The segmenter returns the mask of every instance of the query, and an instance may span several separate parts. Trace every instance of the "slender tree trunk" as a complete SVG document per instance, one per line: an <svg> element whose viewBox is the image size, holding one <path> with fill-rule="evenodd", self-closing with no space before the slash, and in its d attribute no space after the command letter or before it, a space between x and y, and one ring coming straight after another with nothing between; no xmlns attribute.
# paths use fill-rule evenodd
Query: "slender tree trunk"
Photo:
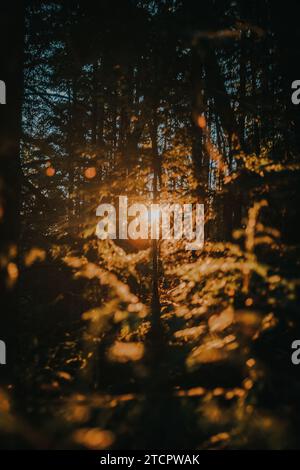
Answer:
<svg viewBox="0 0 300 470"><path fill-rule="evenodd" d="M159 322L160 318L160 310L159 287L158 245L158 240L153 238L152 243L152 300L151 304L152 310L152 318L153 326ZM153 169L153 204L158 204L159 185L159 181L161 173L161 163L157 143L157 119L154 115L153 121L153 125L151 130L151 134L153 157L152 165ZM157 112L155 108L154 113Z"/></svg>
<svg viewBox="0 0 300 470"><path fill-rule="evenodd" d="M245 110L246 90L246 39L243 32L241 39L240 50L240 72L239 95L239 131L241 147L245 149L245 113L244 108Z"/></svg>
<svg viewBox="0 0 300 470"><path fill-rule="evenodd" d="M208 163L207 161L208 157L205 153L204 148L204 137L202 129L198 125L198 119L206 109L203 96L201 83L203 72L203 68L199 56L196 51L193 51L191 76L192 92L192 108L193 112L192 135L192 155L195 179L197 183L196 192L196 197L197 195L202 203L205 200L208 183L208 174L205 174L205 167Z"/></svg>
<svg viewBox="0 0 300 470"><path fill-rule="evenodd" d="M93 151L94 150L95 150L97 144L98 118L98 67L97 60L95 60L93 64L92 81L92 90L93 88L92 97L92 119L91 126L92 144L94 147Z"/></svg>

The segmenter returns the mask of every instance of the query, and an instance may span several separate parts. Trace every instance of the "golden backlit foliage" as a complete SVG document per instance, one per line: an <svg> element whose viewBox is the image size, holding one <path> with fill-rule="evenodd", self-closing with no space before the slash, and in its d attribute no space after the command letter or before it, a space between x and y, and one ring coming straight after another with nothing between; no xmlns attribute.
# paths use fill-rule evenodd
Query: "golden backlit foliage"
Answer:
<svg viewBox="0 0 300 470"><path fill-rule="evenodd" d="M114 441L114 437L113 433L109 431L96 428L82 428L75 431L73 435L73 438L76 443L86 448L96 450L107 449L112 445Z"/></svg>
<svg viewBox="0 0 300 470"><path fill-rule="evenodd" d="M35 248L31 248L24 256L24 263L26 267L29 267L36 262L40 262L44 261L46 257L46 251L42 249L37 247Z"/></svg>
<svg viewBox="0 0 300 470"><path fill-rule="evenodd" d="M129 361L137 361L141 360L144 354L144 348L143 344L139 343L127 342L122 342L118 341L114 343L108 351L108 356L109 360L122 363L125 363Z"/></svg>
<svg viewBox="0 0 300 470"><path fill-rule="evenodd" d="M267 203L263 200L250 207L243 227L235 231L232 242L206 242L202 251L194 256L185 251L180 241L168 243L159 242L161 320L171 379L166 393L169 401L173 401L187 414L192 410L194 420L205 437L199 444L200 448L215 449L249 447L261 430L260 441L271 447L279 443L282 436L289 432L286 420L255 405L257 392L269 375L268 367L258 355L255 346L260 339L276 330L278 323L278 309L284 309L285 303L294 301L298 284L261 256L261 248L276 257L280 251L280 235L278 231L264 225L261 220L261 212L268 209ZM141 429L135 420L142 419L143 408L147 403L147 387L138 389L137 383L147 384L153 379L149 370L149 338L153 332L150 303L152 289L150 250L127 250L113 240L99 241L88 235L75 247L65 243L57 243L49 249L33 247L24 254L24 265L28 268L51 257L75 283L84 283L84 306L81 310L80 335L68 332L60 345L48 349L44 370L38 380L37 390L48 398L55 395L57 401L52 422L66 431L64 445L95 450L112 448L128 434ZM78 390L79 377L93 384L94 391ZM187 161L187 180L190 175ZM164 405L161 415L165 420Z"/></svg>

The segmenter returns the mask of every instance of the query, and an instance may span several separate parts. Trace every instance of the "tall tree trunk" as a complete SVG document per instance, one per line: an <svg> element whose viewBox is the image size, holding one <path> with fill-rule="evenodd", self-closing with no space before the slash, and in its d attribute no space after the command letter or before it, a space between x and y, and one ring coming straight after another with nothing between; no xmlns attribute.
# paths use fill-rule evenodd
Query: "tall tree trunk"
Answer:
<svg viewBox="0 0 300 470"><path fill-rule="evenodd" d="M6 86L6 104L0 105L0 235L0 300L0 339L6 343L6 366L0 366L0 381L10 380L17 364L18 324L18 299L17 295L19 267L18 259L19 255L19 217L20 191L20 160L19 156L21 131L21 110L23 87L22 71L23 57L24 25L24 4L22 0L17 2L2 2L0 16L0 79L4 81Z"/></svg>
<svg viewBox="0 0 300 470"><path fill-rule="evenodd" d="M91 114L92 112L91 121L91 136L92 144L94 148L93 150L94 152L97 144L98 118L98 64L96 59L93 64L92 79L92 107Z"/></svg>
<svg viewBox="0 0 300 470"><path fill-rule="evenodd" d="M192 58L191 83L192 87L192 110L193 114L192 133L192 155L195 179L197 183L196 194L199 198L201 202L205 202L208 184L208 172L205 171L208 167L208 156L205 152L203 139L204 139L202 128L198 126L198 119L206 109L202 92L202 81L203 69L200 58L195 49Z"/></svg>
<svg viewBox="0 0 300 470"><path fill-rule="evenodd" d="M238 121L239 129L240 142L243 149L245 148L245 118L246 84L246 67L247 63L246 54L246 40L245 35L243 32L240 43L240 72L239 95L239 117Z"/></svg>
<svg viewBox="0 0 300 470"><path fill-rule="evenodd" d="M160 311L159 288L159 277L158 254L158 240L153 238L152 243L152 305L151 303L152 311L152 321L154 327L160 320ZM153 204L158 204L159 185L159 181L161 173L161 163L157 143L157 119L154 115L151 131L151 135L153 158L152 162L153 172ZM156 108L153 112L156 113Z"/></svg>

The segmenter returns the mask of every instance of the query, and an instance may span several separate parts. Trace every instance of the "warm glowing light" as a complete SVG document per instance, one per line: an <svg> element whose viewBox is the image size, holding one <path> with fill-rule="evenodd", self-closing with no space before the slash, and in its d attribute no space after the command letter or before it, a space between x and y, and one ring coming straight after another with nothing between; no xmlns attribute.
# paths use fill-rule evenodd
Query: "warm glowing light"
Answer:
<svg viewBox="0 0 300 470"><path fill-rule="evenodd" d="M200 128L203 129L206 127L206 120L205 116L201 115L199 117L198 115L197 123Z"/></svg>
<svg viewBox="0 0 300 470"><path fill-rule="evenodd" d="M46 252L43 250L39 248L31 248L24 256L24 262L25 266L29 267L30 266L37 261L44 261L46 257Z"/></svg>
<svg viewBox="0 0 300 470"><path fill-rule="evenodd" d="M251 358L247 360L246 363L249 368L254 367L256 362L255 361L253 358Z"/></svg>
<svg viewBox="0 0 300 470"><path fill-rule="evenodd" d="M117 341L111 347L108 352L108 356L111 361L116 362L125 363L129 361L139 361L143 357L144 353L144 348L143 344L135 342L125 342Z"/></svg>
<svg viewBox="0 0 300 470"><path fill-rule="evenodd" d="M51 166L49 166L46 170L46 175L49 177L53 177L55 174L55 169Z"/></svg>
<svg viewBox="0 0 300 470"><path fill-rule="evenodd" d="M139 203L132 204L128 208L128 200L127 196L119 196L119 204L118 219L116 208L111 203L103 203L98 206L96 210L96 216L103 218L97 223L96 230L96 234L99 239L129 239L133 240L149 238L149 224L150 226L150 238L153 240L161 238L165 240L186 238L191 243L186 243L185 250L197 250L202 249L204 240L204 204L196 204L195 218L196 224L195 231L193 228L193 204L166 204L162 205L156 204L150 204L149 208L145 204ZM172 214L174 217L174 228L171 222Z"/></svg>
<svg viewBox="0 0 300 470"><path fill-rule="evenodd" d="M253 381L250 379L245 379L243 382L244 387L246 390L250 390L253 386Z"/></svg>
<svg viewBox="0 0 300 470"><path fill-rule="evenodd" d="M73 435L73 438L75 442L86 447L90 449L105 449L113 444L114 440L114 436L111 431L105 430L98 428L82 428L75 431Z"/></svg>
<svg viewBox="0 0 300 470"><path fill-rule="evenodd" d="M85 170L85 177L88 179L93 179L96 175L96 168L94 167L90 167Z"/></svg>
<svg viewBox="0 0 300 470"><path fill-rule="evenodd" d="M152 223L156 222L158 219L159 221L160 213L161 210L159 206L152 205L154 206L151 209L151 219Z"/></svg>
<svg viewBox="0 0 300 470"><path fill-rule="evenodd" d="M0 411L3 413L7 413L9 412L11 407L10 404L9 399L4 390L0 390Z"/></svg>
<svg viewBox="0 0 300 470"><path fill-rule="evenodd" d="M12 282L15 282L17 280L19 273L18 266L14 263L10 262L12 263L8 263L7 268L7 272L9 277Z"/></svg>

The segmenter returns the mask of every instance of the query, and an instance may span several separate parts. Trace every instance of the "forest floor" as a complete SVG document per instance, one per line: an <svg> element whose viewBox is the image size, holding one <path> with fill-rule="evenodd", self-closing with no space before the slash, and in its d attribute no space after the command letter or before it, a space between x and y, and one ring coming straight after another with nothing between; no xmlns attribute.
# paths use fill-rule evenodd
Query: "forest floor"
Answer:
<svg viewBox="0 0 300 470"><path fill-rule="evenodd" d="M139 351L125 351L123 360L117 362L109 361L100 345L89 370L88 380L85 372L86 358L82 338L85 332L80 321L75 328L65 333L61 342L48 337L49 347L45 354L37 353L39 345L32 345L32 357L36 361L34 367L27 368L27 376L21 388L16 385L15 398L15 416L19 447L55 448L170 449L264 448L277 448L293 446L293 403L300 388L300 379L284 367L286 353L283 347L268 351L268 337L256 342L255 351L244 344L238 321L232 321L232 311L227 309L220 315L212 316L222 299L215 299L215 305L195 322L174 314L177 306L173 279L164 278L160 283L160 316L152 322L146 317L136 330L119 337L131 344L142 344L144 353L139 356ZM252 309L245 309L243 328L251 329L256 321ZM266 367L260 363L260 354L267 361L274 359L273 365ZM276 367L276 375L272 376L272 367ZM280 395L275 386L280 383ZM127 353L131 356L130 360L125 359ZM275 331L275 336L285 333Z"/></svg>

